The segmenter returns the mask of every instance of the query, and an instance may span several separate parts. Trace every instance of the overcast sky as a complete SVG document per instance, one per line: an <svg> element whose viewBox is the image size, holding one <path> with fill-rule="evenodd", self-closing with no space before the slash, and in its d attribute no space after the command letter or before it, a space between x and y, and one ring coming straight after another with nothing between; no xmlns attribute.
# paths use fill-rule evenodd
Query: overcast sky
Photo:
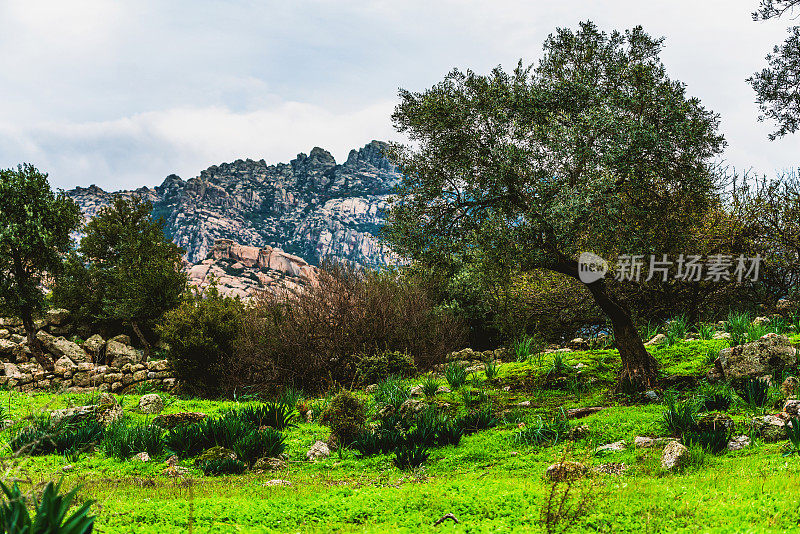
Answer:
<svg viewBox="0 0 800 534"><path fill-rule="evenodd" d="M373 139L396 139L389 117L397 99L397 87L420 91L434 84L454 67L484 72L499 64L511 69L520 58L531 63L540 57L543 39L557 27L576 27L579 21L591 19L603 29L624 29L640 24L652 35L667 37L662 57L671 76L686 83L689 93L722 116L721 127L729 145L724 158L729 165L771 175L800 164L800 134L770 143L766 138L773 125L758 122L754 94L744 79L763 66L766 53L785 38L790 19L756 23L750 18L758 0L576 0L546 1L497 0L231 1L59 1L0 0L0 168L28 161L50 174L52 184L65 188L94 183L109 190L157 185L171 172L190 179L208 166L242 157L283 163L317 145L330 150L338 161Z"/></svg>

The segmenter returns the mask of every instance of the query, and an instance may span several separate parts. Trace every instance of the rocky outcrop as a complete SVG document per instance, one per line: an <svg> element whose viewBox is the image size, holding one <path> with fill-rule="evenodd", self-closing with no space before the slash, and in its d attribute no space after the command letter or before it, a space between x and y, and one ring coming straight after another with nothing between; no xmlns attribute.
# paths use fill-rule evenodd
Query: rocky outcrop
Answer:
<svg viewBox="0 0 800 534"><path fill-rule="evenodd" d="M166 235L185 250L187 262L198 263L212 256L218 239L226 239L265 251L271 270L277 265L286 266L283 254L304 258L313 265L330 256L365 265L395 264L397 260L377 239L377 232L382 225L388 198L400 178L399 170L383 157L384 143L374 141L357 151L351 151L346 162L338 165L331 154L320 148L314 148L308 155L300 154L288 164L267 165L265 161L241 160L210 167L196 177L185 181L175 175L169 175L159 187L120 192L123 196L139 195L153 203L155 215L164 218ZM70 190L68 194L78 203L88 220L109 203L114 195L95 186Z"/></svg>
<svg viewBox="0 0 800 534"><path fill-rule="evenodd" d="M791 368L797 364L797 349L790 344L788 337L770 333L756 341L721 350L714 364L714 368L708 373L708 378L714 380L722 378L733 380L748 378L755 378L773 374L773 372Z"/></svg>

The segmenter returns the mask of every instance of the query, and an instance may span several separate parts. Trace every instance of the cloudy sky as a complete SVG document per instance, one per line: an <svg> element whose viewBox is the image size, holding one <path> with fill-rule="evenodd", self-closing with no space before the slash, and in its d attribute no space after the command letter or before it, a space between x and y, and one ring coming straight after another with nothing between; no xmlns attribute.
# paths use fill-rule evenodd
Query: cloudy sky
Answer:
<svg viewBox="0 0 800 534"><path fill-rule="evenodd" d="M543 39L557 27L575 27L580 20L592 19L603 29L624 29L641 23L650 34L667 37L663 58L672 77L686 82L689 92L722 116L722 130L730 144L724 157L728 165L771 175L800 164L800 134L773 143L766 140L772 125L758 122L754 94L744 79L763 66L765 53L784 39L791 19L754 23L750 15L758 0L563 0L559 2L510 0L366 0L192 1L0 0L0 168L27 161L50 173L51 183L64 188L95 183L109 190L159 184L171 172L188 179L210 165L241 158L265 159L271 163L285 161L318 145L330 150L338 161L372 139L398 139L389 120L400 87L420 91L439 81L453 66L484 72L499 64L511 69L520 58L529 63L540 57Z"/></svg>

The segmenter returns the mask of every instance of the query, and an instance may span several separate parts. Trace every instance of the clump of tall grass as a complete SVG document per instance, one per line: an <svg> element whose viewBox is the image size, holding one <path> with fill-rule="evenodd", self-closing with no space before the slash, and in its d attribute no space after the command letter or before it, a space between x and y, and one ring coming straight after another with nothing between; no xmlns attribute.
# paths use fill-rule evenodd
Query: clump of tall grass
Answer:
<svg viewBox="0 0 800 534"><path fill-rule="evenodd" d="M451 362L445 369L445 378L452 390L460 389L466 382L467 374L466 368L456 362Z"/></svg>
<svg viewBox="0 0 800 534"><path fill-rule="evenodd" d="M131 424L123 419L110 424L106 429L101 443L101 447L107 456L125 460L140 452L147 452L152 458L161 455L164 450L164 442L162 438L163 429L155 425Z"/></svg>
<svg viewBox="0 0 800 534"><path fill-rule="evenodd" d="M421 388L423 393L426 397L434 397L437 393L439 386L439 381L434 375L428 374L423 380L421 384Z"/></svg>
<svg viewBox="0 0 800 534"><path fill-rule="evenodd" d="M681 436L685 433L696 429L697 423L696 417L698 412L698 407L697 403L691 400L681 402L677 402L676 397L674 393L665 394L665 405L667 409L662 414L662 426L672 435L677 436Z"/></svg>
<svg viewBox="0 0 800 534"><path fill-rule="evenodd" d="M731 311L725 323L725 329L731 336L731 346L734 346L742 344L746 342L748 338L748 330L752 322L752 318L748 312L737 312Z"/></svg>
<svg viewBox="0 0 800 534"><path fill-rule="evenodd" d="M398 410L403 403L410 398L410 392L408 387L402 385L400 378L394 376L390 376L377 383L374 395L376 402L387 406L391 406L394 410Z"/></svg>
<svg viewBox="0 0 800 534"><path fill-rule="evenodd" d="M689 329L689 326L686 318L684 315L680 315L668 322L665 333L667 345L672 346L684 340Z"/></svg>

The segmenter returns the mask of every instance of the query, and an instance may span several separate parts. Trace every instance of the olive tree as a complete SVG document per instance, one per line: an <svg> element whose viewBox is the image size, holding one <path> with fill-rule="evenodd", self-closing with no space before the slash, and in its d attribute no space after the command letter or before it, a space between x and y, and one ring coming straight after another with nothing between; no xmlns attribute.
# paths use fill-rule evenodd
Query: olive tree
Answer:
<svg viewBox="0 0 800 534"><path fill-rule="evenodd" d="M578 255L587 250L610 259L619 253L646 254L672 250L680 244L686 228L695 224L715 201L716 183L711 161L722 149L725 141L718 133L718 116L704 108L697 99L687 97L683 83L670 79L659 57L663 40L652 38L639 27L623 32L602 33L592 22L584 22L577 30L559 29L545 40L543 58L534 66L524 67L522 61L510 74L499 67L487 75L455 70L425 92L400 91L400 101L392 117L397 130L409 136L409 145L393 145L389 156L400 166L404 176L390 210L385 238L400 254L433 266L465 251L477 251L497 264L524 271L545 269L580 281ZM617 295L609 278L583 284L612 324L622 363L620 386L642 388L657 382L657 362L645 349L632 320L630 305Z"/></svg>
<svg viewBox="0 0 800 534"><path fill-rule="evenodd" d="M80 208L62 191L52 192L46 175L28 163L13 169L0 170L0 308L20 317L27 335L29 348L36 359L45 369L53 370L53 362L43 356L40 345L35 335L34 316L42 311L44 304L43 282L46 276L55 274L62 265L64 255L69 251L72 245L71 232L77 230L81 221Z"/></svg>

